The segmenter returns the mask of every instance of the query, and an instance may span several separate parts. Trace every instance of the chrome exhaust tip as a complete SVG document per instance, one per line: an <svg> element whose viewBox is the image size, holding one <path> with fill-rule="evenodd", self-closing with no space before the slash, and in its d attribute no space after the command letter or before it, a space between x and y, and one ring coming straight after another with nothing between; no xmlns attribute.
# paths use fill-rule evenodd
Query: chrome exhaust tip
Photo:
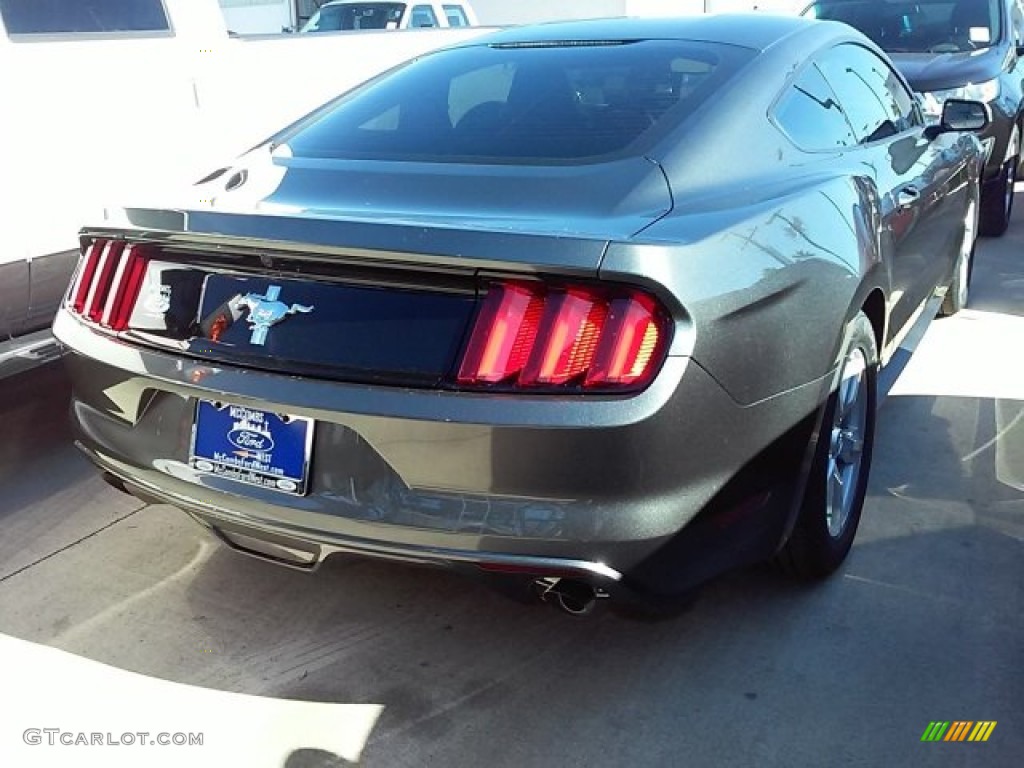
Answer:
<svg viewBox="0 0 1024 768"><path fill-rule="evenodd" d="M584 616L593 612L599 599L609 597L606 593L582 581L557 577L543 577L536 579L533 583L538 595L542 601L551 603L564 612L573 616Z"/></svg>

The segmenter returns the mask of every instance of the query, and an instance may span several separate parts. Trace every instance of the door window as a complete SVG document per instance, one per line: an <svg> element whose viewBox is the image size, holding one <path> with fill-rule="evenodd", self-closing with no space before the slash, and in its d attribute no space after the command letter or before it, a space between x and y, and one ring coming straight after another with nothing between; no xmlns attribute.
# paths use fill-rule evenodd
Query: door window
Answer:
<svg viewBox="0 0 1024 768"><path fill-rule="evenodd" d="M869 143L898 134L921 123L913 98L891 68L874 53L859 45L843 44L825 53L817 63L847 115L859 143Z"/></svg>

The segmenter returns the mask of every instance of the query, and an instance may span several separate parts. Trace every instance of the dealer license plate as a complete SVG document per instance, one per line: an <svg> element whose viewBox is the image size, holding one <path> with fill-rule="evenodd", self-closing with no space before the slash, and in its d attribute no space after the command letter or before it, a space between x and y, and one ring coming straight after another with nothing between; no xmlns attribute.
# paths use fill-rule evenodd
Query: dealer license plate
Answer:
<svg viewBox="0 0 1024 768"><path fill-rule="evenodd" d="M198 471L290 494L301 495L306 494L313 435L313 421L307 418L288 416L241 406L199 401L196 409L189 465Z"/></svg>

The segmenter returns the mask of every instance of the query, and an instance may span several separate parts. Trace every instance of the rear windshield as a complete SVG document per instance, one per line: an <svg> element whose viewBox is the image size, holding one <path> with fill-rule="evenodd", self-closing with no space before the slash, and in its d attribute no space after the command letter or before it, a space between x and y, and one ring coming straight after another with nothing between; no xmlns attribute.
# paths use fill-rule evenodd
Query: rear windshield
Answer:
<svg viewBox="0 0 1024 768"><path fill-rule="evenodd" d="M303 33L328 32L332 31L398 28L405 8L405 3L367 2L322 6L299 31Z"/></svg>
<svg viewBox="0 0 1024 768"><path fill-rule="evenodd" d="M936 53L955 53L987 48L1000 40L1002 27L1001 10L1002 0L918 0L911 2L904 0L826 0L812 4L802 14L811 18L841 21L859 30L887 52Z"/></svg>
<svg viewBox="0 0 1024 768"><path fill-rule="evenodd" d="M682 123L755 54L749 49L706 43L652 40L623 43L534 45L518 47L474 46L439 51L380 77L321 109L278 139L297 157L407 159L452 163L469 159L480 162L581 161L627 151Z"/></svg>

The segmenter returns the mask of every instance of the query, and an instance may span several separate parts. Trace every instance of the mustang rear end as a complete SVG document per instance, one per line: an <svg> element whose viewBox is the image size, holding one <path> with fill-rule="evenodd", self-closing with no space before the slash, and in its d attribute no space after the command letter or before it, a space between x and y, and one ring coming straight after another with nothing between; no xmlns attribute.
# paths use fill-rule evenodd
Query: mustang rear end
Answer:
<svg viewBox="0 0 1024 768"><path fill-rule="evenodd" d="M75 439L113 483L141 498L177 504L235 549L304 569L339 551L446 567L533 584L573 612L585 612L600 594L656 601L674 596L729 568L773 557L802 577L823 577L841 565L853 542L866 491L874 430L878 367L918 317L931 318L948 284L959 285L945 311L964 305L975 231L981 147L965 130L986 124L985 105L953 102L947 121L927 129L907 85L864 38L845 25L755 17L604 21L515 29L421 58L344 95L164 203L109 210L105 221L82 230L80 266L53 329L70 351ZM828 70L848 94L877 88L875 98L854 98L857 121L848 120L816 65L793 67L811 57L861 61L870 79L845 65Z"/></svg>
<svg viewBox="0 0 1024 768"><path fill-rule="evenodd" d="M355 248L346 258L230 239L193 238L146 229L85 233L81 265L54 330L69 349L75 388L73 408L78 444L117 485L145 499L179 505L237 549L300 567L312 567L334 551L354 552L532 579L580 580L603 593L667 592L721 569L713 539L729 539L734 554L766 555L778 542L780 520L767 513L771 482L726 491L735 469L785 432L777 420L750 418L768 408L742 408L685 354L691 342L688 318L654 285L515 269L488 273L413 255L373 254ZM707 506L707 523L696 527L691 545L676 541L668 558L688 564L680 582L664 579L661 552ZM742 445L723 437L742 419L748 434Z"/></svg>

